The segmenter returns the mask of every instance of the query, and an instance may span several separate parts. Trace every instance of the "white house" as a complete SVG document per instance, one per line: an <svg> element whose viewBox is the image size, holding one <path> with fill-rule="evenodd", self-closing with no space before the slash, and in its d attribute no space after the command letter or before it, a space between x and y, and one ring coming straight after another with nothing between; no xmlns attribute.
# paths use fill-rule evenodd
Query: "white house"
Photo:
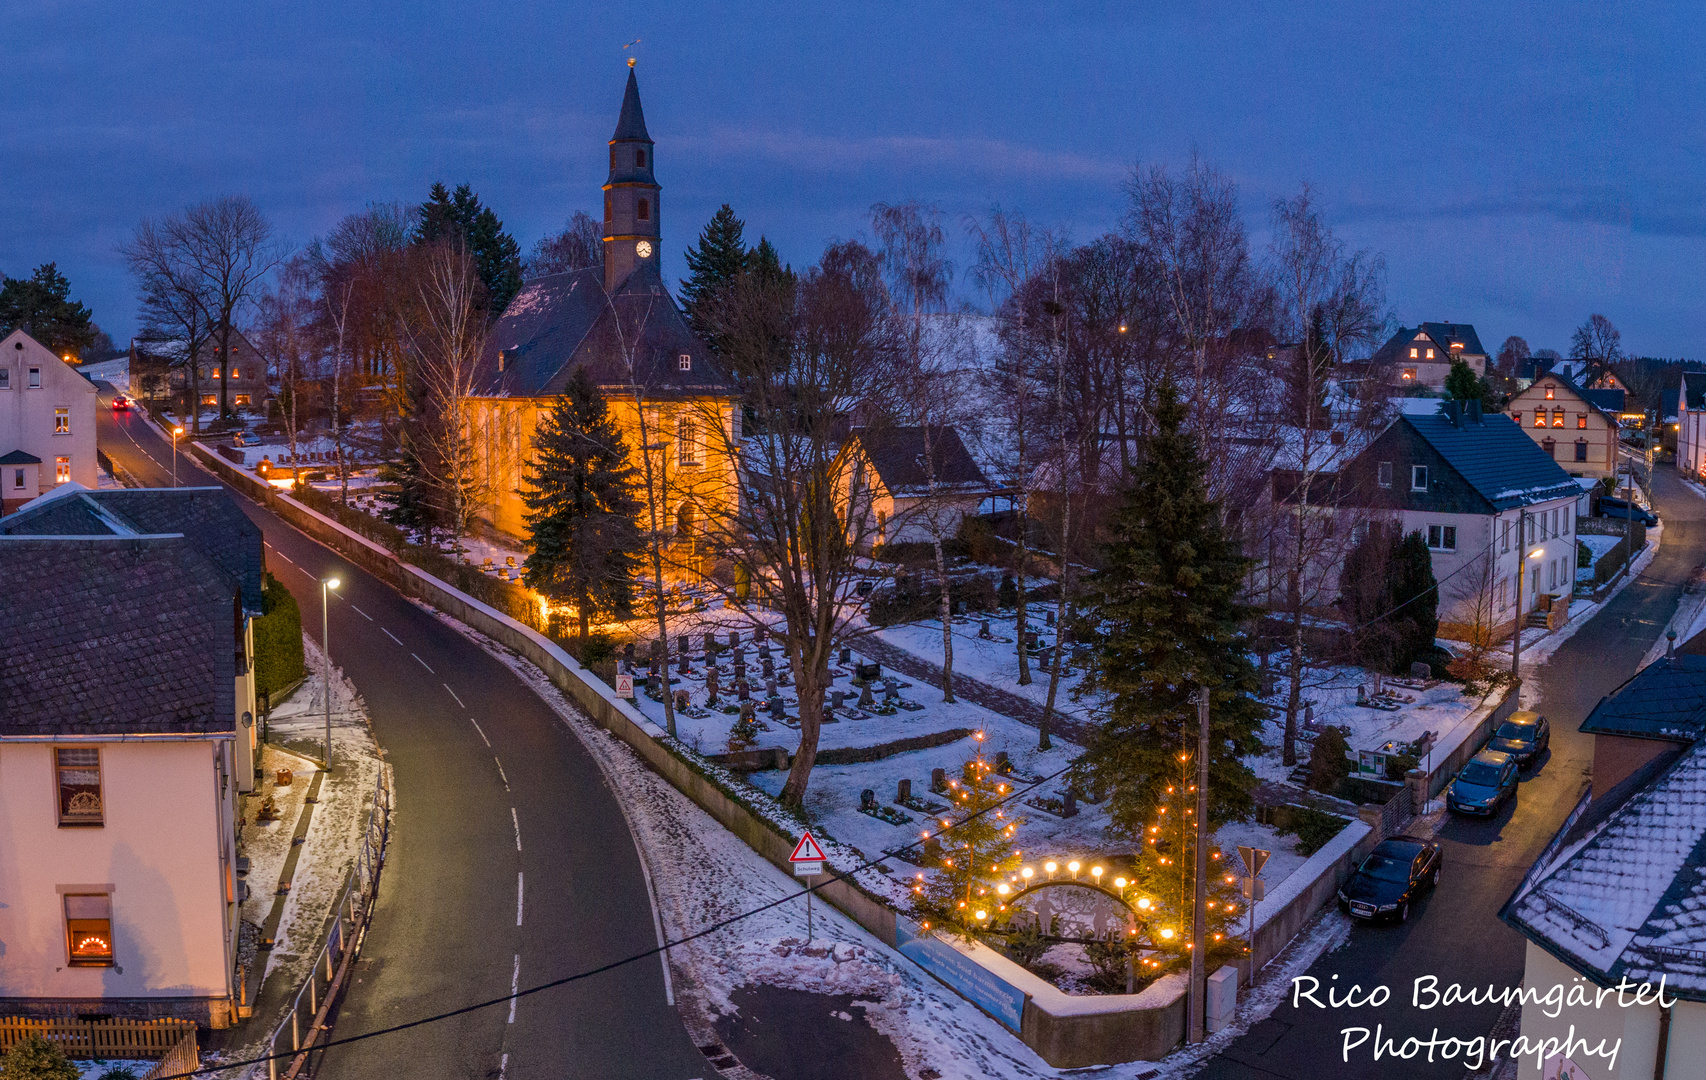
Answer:
<svg viewBox="0 0 1706 1080"><path fill-rule="evenodd" d="M945 425L854 429L842 450L839 475L843 504L849 507L849 530L863 551L877 544L928 542L935 536L954 538L965 515L976 513L982 501L991 493L989 482L966 449L956 429Z"/></svg>
<svg viewBox="0 0 1706 1080"><path fill-rule="evenodd" d="M1684 372L1679 390L1675 421L1677 425L1677 467L1684 475L1697 479L1701 478L1706 467L1706 372Z"/></svg>
<svg viewBox="0 0 1706 1080"><path fill-rule="evenodd" d="M0 514L10 513L37 496L71 480L90 488L97 485L95 414L99 392L71 366L19 329L0 341Z"/></svg>
<svg viewBox="0 0 1706 1080"><path fill-rule="evenodd" d="M134 1018L180 1017L221 1028L234 1016L240 900L235 872L237 795L252 788L255 762L251 616L258 613L264 552L259 531L221 489L67 491L0 521L0 723L0 1016L95 1012Z"/></svg>

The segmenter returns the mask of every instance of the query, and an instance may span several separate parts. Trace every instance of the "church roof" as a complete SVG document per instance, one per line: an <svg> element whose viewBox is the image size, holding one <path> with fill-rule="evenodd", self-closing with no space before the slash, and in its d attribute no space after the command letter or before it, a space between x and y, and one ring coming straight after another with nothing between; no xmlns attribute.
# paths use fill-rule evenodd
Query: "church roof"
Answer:
<svg viewBox="0 0 1706 1080"><path fill-rule="evenodd" d="M645 123L634 69L630 67L623 101L618 122L611 141L640 141L651 142Z"/></svg>
<svg viewBox="0 0 1706 1080"><path fill-rule="evenodd" d="M524 286L491 331L473 380L475 396L544 397L563 392L576 368L585 367L596 384L609 388L637 382L651 394L728 393L730 385L662 283L655 258L646 260L610 296L604 291L602 266L537 278ZM689 358L688 370L680 369L683 355Z"/></svg>

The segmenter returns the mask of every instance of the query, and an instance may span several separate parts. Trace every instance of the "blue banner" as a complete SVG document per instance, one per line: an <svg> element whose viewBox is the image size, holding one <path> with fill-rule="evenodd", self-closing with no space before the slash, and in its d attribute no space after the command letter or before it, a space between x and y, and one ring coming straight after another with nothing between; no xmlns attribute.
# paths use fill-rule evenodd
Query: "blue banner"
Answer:
<svg viewBox="0 0 1706 1080"><path fill-rule="evenodd" d="M907 920L900 919L897 926L898 949L905 955L1016 1033L1020 1032L1026 994L951 945L933 936L917 936Z"/></svg>

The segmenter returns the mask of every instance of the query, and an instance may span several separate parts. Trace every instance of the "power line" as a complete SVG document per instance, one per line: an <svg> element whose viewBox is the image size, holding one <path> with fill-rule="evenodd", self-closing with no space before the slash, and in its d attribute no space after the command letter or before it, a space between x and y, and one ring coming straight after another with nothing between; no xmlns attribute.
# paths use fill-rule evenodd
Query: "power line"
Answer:
<svg viewBox="0 0 1706 1080"><path fill-rule="evenodd" d="M330 1041L309 1049L321 1051L415 1028L502 1004L592 977L657 955L715 933L731 925L816 892L834 882L875 866L885 860L877 857L843 872L838 876L710 925L692 934L603 965L494 998L369 1032ZM204 1067L193 1071L163 1076L157 1080L183 1080L212 1073L295 1057L304 1051L294 1050ZM1074 766L1068 765L1024 788L1016 788L1012 794L934 833L937 837L974 820L1067 773ZM925 837L882 853L886 858L922 846Z"/></svg>

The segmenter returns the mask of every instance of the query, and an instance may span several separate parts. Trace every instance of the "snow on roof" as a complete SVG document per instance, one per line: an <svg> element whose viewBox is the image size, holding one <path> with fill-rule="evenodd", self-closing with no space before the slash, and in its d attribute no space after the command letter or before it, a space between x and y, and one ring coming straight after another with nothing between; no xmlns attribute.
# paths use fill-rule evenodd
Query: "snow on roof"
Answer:
<svg viewBox="0 0 1706 1080"><path fill-rule="evenodd" d="M1562 960L1607 984L1626 975L1634 981L1657 981L1662 974L1681 997L1706 1001L1706 741L1685 752L1666 772L1605 819L1588 837L1563 850L1508 907L1504 918Z"/></svg>

